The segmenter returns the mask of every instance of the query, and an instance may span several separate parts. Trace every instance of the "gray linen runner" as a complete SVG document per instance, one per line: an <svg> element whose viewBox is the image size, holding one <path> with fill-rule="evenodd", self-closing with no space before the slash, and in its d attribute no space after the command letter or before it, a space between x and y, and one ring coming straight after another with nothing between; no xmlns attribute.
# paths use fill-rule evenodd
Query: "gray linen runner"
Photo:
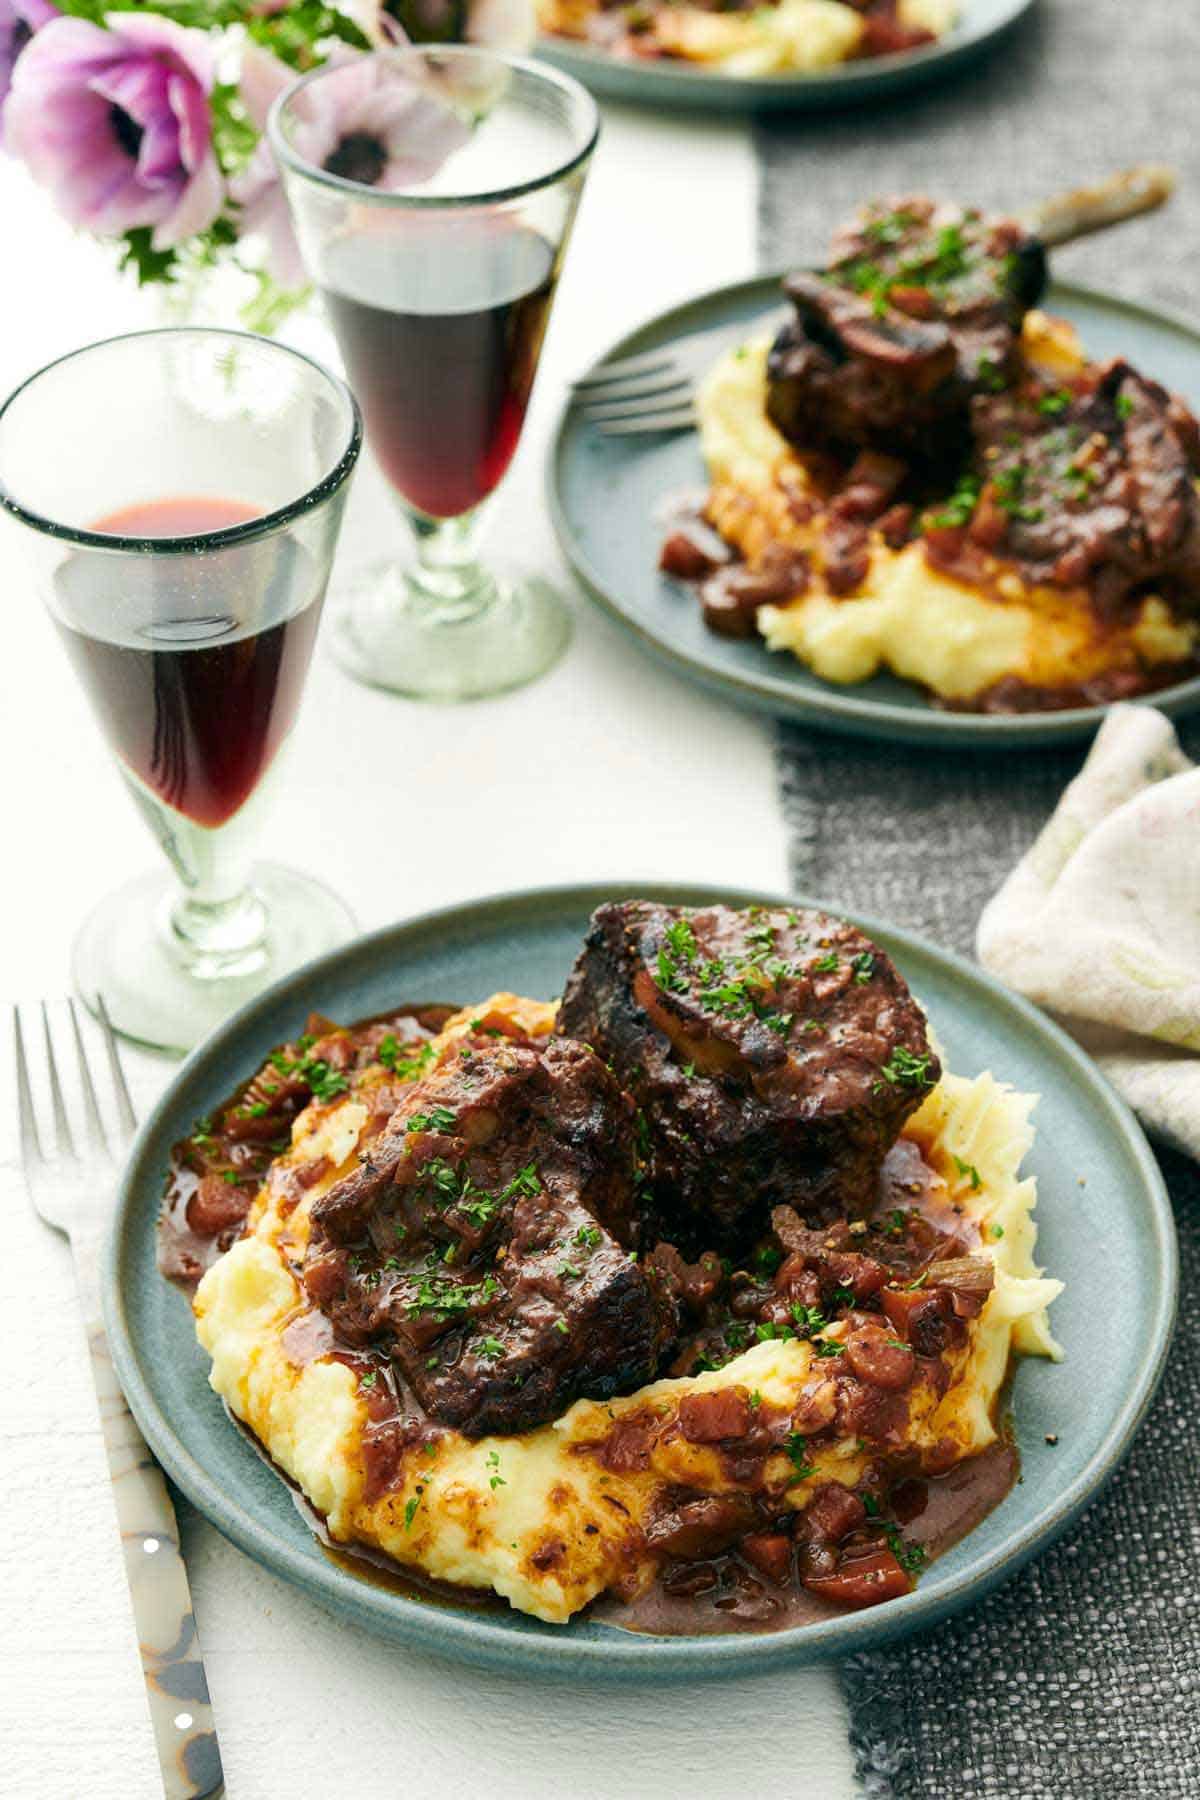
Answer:
<svg viewBox="0 0 1200 1800"><path fill-rule="evenodd" d="M1200 1169L1165 1150L1160 1158L1175 1204L1183 1254L1180 1322L1166 1377L1129 1461L1078 1527L997 1594L960 1618L893 1648L854 1658L843 1670L859 1773L872 1800L1196 1800L1200 1795L1200 1309ZM914 189L1007 207L1137 160L1169 160L1180 170L1181 190L1166 213L1057 254L1063 276L1200 314L1200 112L1200 2L1186 0L1045 0L1018 34L956 84L873 110L761 125L763 267L814 258L835 222L866 196ZM1081 750L976 756L871 743L781 728L778 759L795 889L917 928L949 947L970 952L979 911L1035 835L1082 758ZM1200 728L1181 733L1191 755L1200 757Z"/></svg>

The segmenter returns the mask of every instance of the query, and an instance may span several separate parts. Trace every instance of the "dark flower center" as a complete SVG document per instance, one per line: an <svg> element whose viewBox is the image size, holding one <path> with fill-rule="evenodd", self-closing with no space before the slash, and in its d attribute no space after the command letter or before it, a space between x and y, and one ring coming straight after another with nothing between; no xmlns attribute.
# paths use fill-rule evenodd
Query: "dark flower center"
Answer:
<svg viewBox="0 0 1200 1800"><path fill-rule="evenodd" d="M378 140L363 132L356 132L342 139L323 164L324 170L336 176L363 185L373 185L378 182L387 165L387 152Z"/></svg>
<svg viewBox="0 0 1200 1800"><path fill-rule="evenodd" d="M18 17L13 21L9 41L9 58L14 62L33 35L32 29L23 18Z"/></svg>
<svg viewBox="0 0 1200 1800"><path fill-rule="evenodd" d="M143 128L123 109L113 104L110 108L109 119L112 130L119 146L131 159L136 159L144 136Z"/></svg>
<svg viewBox="0 0 1200 1800"><path fill-rule="evenodd" d="M466 25L466 6L463 0L385 0L384 10L397 20L411 41L417 43L432 42L464 42Z"/></svg>

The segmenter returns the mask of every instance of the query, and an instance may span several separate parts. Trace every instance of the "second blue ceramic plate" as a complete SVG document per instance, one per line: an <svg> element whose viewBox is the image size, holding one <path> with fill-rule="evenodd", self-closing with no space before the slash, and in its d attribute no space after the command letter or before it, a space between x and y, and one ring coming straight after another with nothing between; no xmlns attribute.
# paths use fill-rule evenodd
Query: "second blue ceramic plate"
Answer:
<svg viewBox="0 0 1200 1800"><path fill-rule="evenodd" d="M542 890L481 901L390 928L333 953L278 985L234 1017L183 1065L140 1135L125 1177L106 1272L106 1314L116 1365L130 1404L155 1455L181 1490L234 1544L358 1628L472 1663L594 1681L717 1677L844 1655L922 1627L975 1602L1044 1547L1085 1509L1125 1456L1163 1368L1175 1306L1176 1256L1171 1214L1156 1164L1135 1121L1089 1061L1041 1014L959 959L869 920L858 921L893 957L929 1013L954 1069L969 1076L985 1069L1041 1097L1029 1171L1038 1177L1039 1258L1067 1287L1053 1309L1053 1328L1067 1355L1060 1365L1025 1359L1017 1368L1011 1396L1024 1479L977 1529L931 1567L913 1594L874 1609L764 1636L662 1638L634 1635L584 1619L557 1628L516 1613L472 1613L414 1599L361 1579L326 1556L278 1480L230 1422L207 1382L208 1361L195 1341L189 1305L156 1271L154 1239L169 1149L314 1010L347 1022L415 1000L473 1001L501 988L550 999L560 992L592 910L603 901L640 894L674 903L745 905L771 896L613 881L602 887Z"/></svg>
<svg viewBox="0 0 1200 1800"><path fill-rule="evenodd" d="M817 727L912 742L1006 748L1086 738L1095 732L1104 711L1095 705L1042 714L991 715L938 711L918 688L885 673L850 687L825 682L789 655L769 653L764 643L719 637L706 628L694 597L659 573L657 562L662 530L655 513L662 498L706 487L705 469L696 432L604 437L568 404L552 444L547 472L549 505L562 548L587 590L643 650L734 702ZM1098 359L1120 355L1200 409L1200 332L1172 317L1079 287L1054 284L1044 305L1076 324L1088 353ZM602 359L638 353L702 335L711 338L714 358L738 332L784 316L777 273L718 289L658 317L614 345ZM1200 708L1200 676L1153 694L1152 704L1173 715Z"/></svg>
<svg viewBox="0 0 1200 1800"><path fill-rule="evenodd" d="M1006 34L1030 8L1034 0L961 0L961 18L953 30L937 43L911 51L848 62L812 73L790 73L751 77L722 72L694 62L620 57L569 39L547 35L539 40L538 54L603 97L674 109L800 112L885 101L898 92L932 80L948 78Z"/></svg>

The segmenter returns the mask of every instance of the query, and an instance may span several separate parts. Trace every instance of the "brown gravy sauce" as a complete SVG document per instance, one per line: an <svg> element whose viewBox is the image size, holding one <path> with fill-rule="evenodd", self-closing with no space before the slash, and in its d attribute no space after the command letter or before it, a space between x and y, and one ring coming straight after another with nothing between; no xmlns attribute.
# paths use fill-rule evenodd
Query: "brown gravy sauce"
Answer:
<svg viewBox="0 0 1200 1800"><path fill-rule="evenodd" d="M819 1598L794 1579L786 1587L769 1587L748 1612L736 1609L736 1592L731 1579L741 1559L734 1552L713 1561L716 1584L709 1592L689 1596L669 1594L658 1581L630 1601L607 1595L592 1605L587 1616L630 1632L667 1636L717 1635L773 1632L847 1616L846 1609ZM905 1538L932 1559L950 1549L1004 1499L1018 1478L1019 1460L1015 1444L1003 1439L939 1478L904 1483L906 1502L920 1507L904 1524Z"/></svg>

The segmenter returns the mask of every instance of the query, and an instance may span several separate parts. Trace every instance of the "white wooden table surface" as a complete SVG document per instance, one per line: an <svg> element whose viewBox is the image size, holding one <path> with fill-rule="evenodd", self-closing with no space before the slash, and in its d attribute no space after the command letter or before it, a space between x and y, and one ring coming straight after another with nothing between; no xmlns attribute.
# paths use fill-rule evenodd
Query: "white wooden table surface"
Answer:
<svg viewBox="0 0 1200 1800"><path fill-rule="evenodd" d="M767 725L708 698L646 662L576 593L576 636L562 665L533 689L461 710L423 708L354 686L321 651L262 852L324 872L368 927L481 893L548 882L639 876L784 886L785 848ZM569 1795L575 1800L753 1794L760 1800L848 1800L853 1792L841 1699L829 1672L795 1672L727 1685L621 1691L555 1685L553 1664L515 1679L445 1665L353 1633L239 1554L184 1504L180 1520L233 1800L372 1800ZM67 1254L26 1207L8 1099L0 1109L0 1725L4 1800L152 1800L160 1792ZM746 127L712 121L682 123L610 108L557 306L526 438L491 525L549 568L561 567L540 499L544 446L561 382L626 327L699 289L753 272L756 174ZM0 996L25 1002L66 992L72 930L93 899L154 856L30 586L17 527L0 527L0 578L6 647L0 665L4 864ZM8 251L0 295L0 393L59 352L155 318L95 246L72 238L16 168L0 159L0 208ZM375 469L364 465L353 494L339 559L343 569L403 539ZM143 1106L170 1075L170 1063L132 1054L128 1059ZM0 1057L5 1094L12 1092L7 1025ZM103 455L103 444L76 443L64 455Z"/></svg>

